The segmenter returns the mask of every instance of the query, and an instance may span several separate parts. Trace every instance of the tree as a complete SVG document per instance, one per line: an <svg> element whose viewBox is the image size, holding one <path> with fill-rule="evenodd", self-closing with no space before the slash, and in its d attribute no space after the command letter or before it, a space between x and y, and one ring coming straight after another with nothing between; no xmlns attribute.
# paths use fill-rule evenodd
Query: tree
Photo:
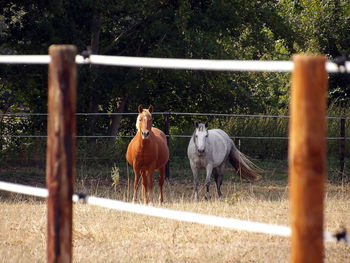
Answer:
<svg viewBox="0 0 350 263"><path fill-rule="evenodd" d="M288 56L293 49L293 39L290 28L277 11L278 3L274 1L215 1L170 1L152 0L147 2L138 0L132 2L125 0L117 1L68 1L54 0L48 3L44 1L20 0L3 2L0 17L3 17L6 28L4 35L5 42L0 44L12 53L27 54L46 54L49 46L53 44L68 43L76 45L80 52L90 46L93 53L113 55L214 59L274 59ZM135 111L139 103L155 105L157 111L234 112L262 112L269 108L277 108L285 103L286 86L289 80L278 74L267 76L259 74L180 71L153 69L116 68L93 65L79 68L78 105L78 112L116 112ZM27 93L26 102L32 111L45 112L46 102L46 86L47 80L42 68L25 67L25 71L21 70L5 69L9 75L11 85L16 88L16 93L26 93L29 87L33 93ZM105 119L93 117L89 119L78 119L78 134L105 134L107 129L111 135L115 135L119 126L120 118ZM22 75L22 81L17 77Z"/></svg>
<svg viewBox="0 0 350 263"><path fill-rule="evenodd" d="M287 18L295 36L295 41L294 48L297 53L307 52L326 55L331 61L340 56L344 56L348 60L350 52L350 2L345 0L311 1L300 1L282 0L280 4L281 15ZM342 102L348 101L350 97L350 75L334 74L330 75L329 84L330 98L331 102L337 101Z"/></svg>

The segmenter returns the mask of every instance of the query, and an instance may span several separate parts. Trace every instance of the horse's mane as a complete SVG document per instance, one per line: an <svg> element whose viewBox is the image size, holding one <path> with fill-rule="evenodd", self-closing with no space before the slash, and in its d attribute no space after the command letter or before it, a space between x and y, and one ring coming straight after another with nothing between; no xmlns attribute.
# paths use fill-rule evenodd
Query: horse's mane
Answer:
<svg viewBox="0 0 350 263"><path fill-rule="evenodd" d="M206 129L205 124L201 123L199 123L198 126L199 127L194 130L199 129L197 130L202 131Z"/></svg>
<svg viewBox="0 0 350 263"><path fill-rule="evenodd" d="M191 138L193 138L193 140L196 132L196 128L192 134Z"/></svg>
<svg viewBox="0 0 350 263"><path fill-rule="evenodd" d="M139 114L136 121L136 127L138 132L140 130L139 123L139 117L141 114L144 115L148 116L152 116L152 115L149 111L148 109L143 109L142 113L139 113Z"/></svg>
<svg viewBox="0 0 350 263"><path fill-rule="evenodd" d="M197 129L200 131L206 130L205 129L205 124L201 123L200 124L199 122L198 127L199 128L195 128L193 133L191 137L191 140L192 138L194 143L196 146L195 135Z"/></svg>
<svg viewBox="0 0 350 263"><path fill-rule="evenodd" d="M202 131L206 129L205 126L205 124L201 123L199 123L198 126L194 131L192 135L192 138L195 134L197 129L200 131Z"/></svg>

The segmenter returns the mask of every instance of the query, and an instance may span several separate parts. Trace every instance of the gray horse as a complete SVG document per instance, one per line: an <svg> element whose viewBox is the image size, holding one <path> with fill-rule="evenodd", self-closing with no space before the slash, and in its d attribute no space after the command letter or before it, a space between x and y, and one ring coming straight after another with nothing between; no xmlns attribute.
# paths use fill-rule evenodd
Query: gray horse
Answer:
<svg viewBox="0 0 350 263"><path fill-rule="evenodd" d="M206 198L210 200L210 194L209 190L211 174L213 173L216 183L218 196L221 198L222 194L220 189L222 184L226 161L228 160L237 171L242 178L253 180L257 179L259 176L257 173L258 169L248 158L235 147L234 143L224 131L220 129L214 129L208 130L208 123L195 123L196 128L190 140L187 151L188 156L194 179L195 190L194 197L197 202L198 198L198 171L201 167L206 170L206 178L205 182L206 186Z"/></svg>

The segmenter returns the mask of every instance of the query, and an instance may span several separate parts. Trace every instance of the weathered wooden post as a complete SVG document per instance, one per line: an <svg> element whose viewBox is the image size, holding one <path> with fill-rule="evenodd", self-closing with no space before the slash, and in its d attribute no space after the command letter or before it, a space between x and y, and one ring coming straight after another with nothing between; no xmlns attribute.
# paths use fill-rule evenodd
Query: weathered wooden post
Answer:
<svg viewBox="0 0 350 263"><path fill-rule="evenodd" d="M289 169L291 212L291 227L292 231L291 244L291 262L323 262L324 255L323 236L323 220L324 186L326 174L326 109L327 87L327 74L325 68L325 56L299 55L293 56L294 66L294 70L292 73L292 81L290 111L290 123L289 130L290 134L289 147Z"/></svg>
<svg viewBox="0 0 350 263"><path fill-rule="evenodd" d="M65 45L53 45L48 48L51 60L49 67L48 88L48 127L46 177L49 194L48 199L48 223L47 246L47 258L48 262L72 262L72 205L73 183L75 161L76 109L76 76L77 72L75 60L77 52L75 46Z"/></svg>

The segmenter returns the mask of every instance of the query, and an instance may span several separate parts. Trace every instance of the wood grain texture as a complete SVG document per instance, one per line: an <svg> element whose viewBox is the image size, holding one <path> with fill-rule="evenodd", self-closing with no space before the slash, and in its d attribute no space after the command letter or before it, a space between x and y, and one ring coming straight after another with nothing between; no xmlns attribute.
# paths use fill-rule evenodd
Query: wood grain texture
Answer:
<svg viewBox="0 0 350 263"><path fill-rule="evenodd" d="M324 255L323 238L323 224L324 188L326 173L326 122L327 74L325 70L325 56L301 55L296 55L293 57L294 65L294 70L292 73L292 83L290 107L290 123L289 130L290 134L289 147L289 169L292 235L291 240L291 262L323 262Z"/></svg>
<svg viewBox="0 0 350 263"><path fill-rule="evenodd" d="M73 183L75 160L76 110L76 70L75 57L77 52L75 46L65 45L52 45L49 49L49 53L51 57L51 62L49 66L48 115L47 163L46 175L47 185L49 191L48 204L48 232L47 236L48 262L72 262L72 205Z"/></svg>

